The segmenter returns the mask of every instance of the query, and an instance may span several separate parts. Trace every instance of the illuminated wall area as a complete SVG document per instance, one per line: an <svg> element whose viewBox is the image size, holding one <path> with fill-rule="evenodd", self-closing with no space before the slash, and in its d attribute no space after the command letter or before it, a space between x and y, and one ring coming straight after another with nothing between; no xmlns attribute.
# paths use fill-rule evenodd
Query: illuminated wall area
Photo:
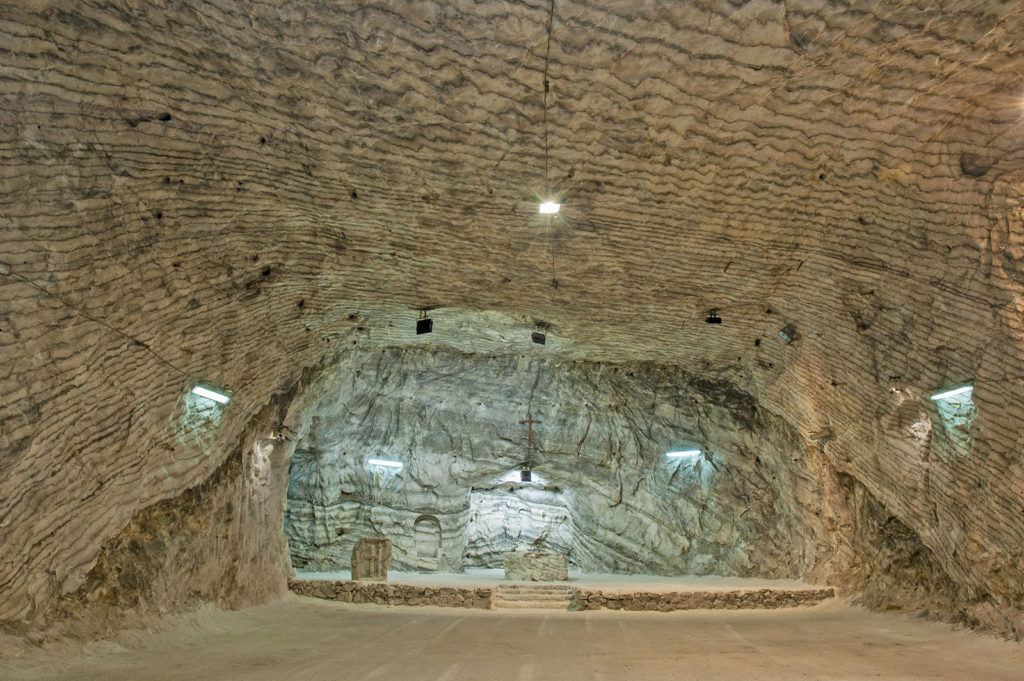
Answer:
<svg viewBox="0 0 1024 681"><path fill-rule="evenodd" d="M460 571L467 567L500 567L502 552L519 548L565 552L571 565L586 571L751 575L798 577L820 570L814 536L822 531L811 507L825 503L814 490L806 456L791 428L725 384L698 382L684 372L650 365L610 366L529 358L465 357L455 352L386 351L348 353L310 393L318 395L304 413L309 426L299 437L292 460L285 527L295 566L318 570L347 569L353 544L361 537L384 536L393 540L395 568ZM438 521L439 542L436 556L422 557L422 532L416 528L425 514ZM528 453L527 412L540 423L534 425L535 453ZM532 457L532 481L522 483L520 471Z"/></svg>

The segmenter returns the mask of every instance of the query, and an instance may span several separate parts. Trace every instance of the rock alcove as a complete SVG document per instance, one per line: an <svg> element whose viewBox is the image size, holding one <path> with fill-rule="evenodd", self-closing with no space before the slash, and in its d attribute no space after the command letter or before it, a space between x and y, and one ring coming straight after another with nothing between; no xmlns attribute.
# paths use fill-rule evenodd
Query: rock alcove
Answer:
<svg viewBox="0 0 1024 681"><path fill-rule="evenodd" d="M396 568L460 571L466 567L501 567L501 553L519 546L563 552L581 571L748 575L799 577L813 570L815 529L805 527L813 516L799 499L815 496L815 484L796 431L728 383L653 364L610 365L554 361L538 356L484 356L393 349L345 354L316 388L317 398L305 411L309 424L298 439L292 459L285 526L295 566L325 571L347 567L353 543L366 535L392 538ZM430 563L421 560L417 527L427 515L440 529L439 553ZM519 473L528 457L527 413L536 419L532 482L522 483ZM698 449L701 454L669 459L665 454L682 449ZM401 469L367 463L378 460L401 463Z"/></svg>

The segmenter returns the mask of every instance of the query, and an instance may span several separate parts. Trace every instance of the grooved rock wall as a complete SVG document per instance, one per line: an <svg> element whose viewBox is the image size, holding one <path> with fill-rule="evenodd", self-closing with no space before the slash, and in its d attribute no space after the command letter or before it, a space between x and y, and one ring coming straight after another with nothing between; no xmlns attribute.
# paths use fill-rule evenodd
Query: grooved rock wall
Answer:
<svg viewBox="0 0 1024 681"><path fill-rule="evenodd" d="M547 6L521 3L243 3L90 3L4 2L0 26L0 359L0 620L36 621L60 596L80 589L102 550L138 512L194 488L262 432L251 419L298 381L302 371L345 347L436 346L485 355L537 353L563 361L654 362L729 382L811 441L825 483L831 468L854 481L915 536L933 565L962 589L1005 613L1022 607L1024 453L1024 163L1020 107L1023 19L1019 2L759 0L668 3L558 2L550 40L549 159L542 153L542 78ZM182 429L182 396L198 378L232 386L236 397L215 427L197 436ZM977 413L967 437L950 437L928 395L933 389L972 380ZM561 218L547 222L534 214L545 171L566 201ZM871 551L839 516L827 539L846 552ZM413 308L437 304L435 334L416 339ZM548 346L529 348L528 333L539 320L551 325ZM724 325L704 325L703 311L719 307ZM903 376L904 393L888 396L886 378ZM797 332L788 345L776 333L788 324Z"/></svg>
<svg viewBox="0 0 1024 681"><path fill-rule="evenodd" d="M295 565L327 571L347 568L354 543L365 536L392 539L394 568L460 571L465 567L502 567L502 554L519 546L559 552L584 571L796 577L808 574L816 565L815 531L822 533L813 511L823 504L795 432L730 384L651 364L605 365L582 362L558 362L526 357L485 357L446 352L384 350L352 353L333 362L329 374L308 391L319 396L303 413L309 428L297 441L291 467L285 528ZM529 455L526 426L518 424L529 412L535 420L535 452ZM523 485L517 472L531 458L536 481ZM667 451L699 448L703 455L669 460ZM373 464L370 460L401 461L401 470ZM439 536L424 536L427 518L436 524Z"/></svg>

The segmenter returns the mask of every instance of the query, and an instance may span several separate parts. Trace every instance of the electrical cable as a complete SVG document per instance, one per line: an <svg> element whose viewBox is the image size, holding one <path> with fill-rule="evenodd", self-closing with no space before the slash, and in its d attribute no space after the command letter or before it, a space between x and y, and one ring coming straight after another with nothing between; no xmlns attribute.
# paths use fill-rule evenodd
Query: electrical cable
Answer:
<svg viewBox="0 0 1024 681"><path fill-rule="evenodd" d="M544 159L545 193L542 201L552 201L550 184L549 163L548 97L550 90L549 72L551 40L555 10L555 0L551 0L546 28L546 40L543 77L543 113L542 118L544 146ZM548 215L548 225L550 232L551 280L552 287L557 288L557 277L555 263L555 245L553 219L553 215Z"/></svg>
<svg viewBox="0 0 1024 681"><path fill-rule="evenodd" d="M188 373L179 368L161 356L147 344L128 333L91 314L80 307L51 291L42 285L8 268L4 274L15 277L33 287L89 320L130 341L134 345L143 349L165 366L184 377L188 377ZM255 417L250 417L251 421L278 431L291 430L282 424L269 424Z"/></svg>
<svg viewBox="0 0 1024 681"><path fill-rule="evenodd" d="M548 96L550 88L549 77L548 79L550 56L551 38L555 8L555 0L551 0L546 30L546 45L543 78L543 123L544 145L545 179L545 200L550 200L549 159L548 128Z"/></svg>
<svg viewBox="0 0 1024 681"><path fill-rule="evenodd" d="M127 339L135 345L144 349L164 365L183 376L188 376L185 372L163 358L147 344L137 339L126 332L111 325L105 321L92 315L59 295L54 293L32 280L14 271L8 273L25 282L90 320Z"/></svg>

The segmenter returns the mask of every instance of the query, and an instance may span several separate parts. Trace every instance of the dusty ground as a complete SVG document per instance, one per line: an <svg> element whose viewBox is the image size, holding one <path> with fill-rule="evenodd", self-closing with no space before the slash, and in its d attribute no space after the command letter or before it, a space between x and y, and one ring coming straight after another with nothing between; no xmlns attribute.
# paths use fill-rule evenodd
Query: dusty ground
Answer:
<svg viewBox="0 0 1024 681"><path fill-rule="evenodd" d="M1024 676L1024 646L898 615L878 615L837 603L785 611L696 611L667 613L587 612L500 612L350 605L291 596L277 603L232 613L208 611L174 620L166 630L151 634L124 634L118 642L86 645L58 644L0 661L0 677L6 681L41 680L257 680L302 679L306 681L364 680L453 680L610 679L631 681L665 679L770 681L786 679L871 680L1020 681ZM20 652L8 646L7 655Z"/></svg>

